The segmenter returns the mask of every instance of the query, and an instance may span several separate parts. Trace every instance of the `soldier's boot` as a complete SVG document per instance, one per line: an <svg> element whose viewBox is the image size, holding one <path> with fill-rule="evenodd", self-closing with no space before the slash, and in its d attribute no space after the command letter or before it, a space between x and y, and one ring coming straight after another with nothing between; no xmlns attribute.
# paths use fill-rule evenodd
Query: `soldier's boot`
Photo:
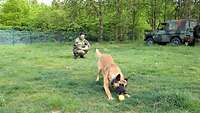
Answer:
<svg viewBox="0 0 200 113"><path fill-rule="evenodd" d="M77 56L74 55L73 58L76 59L77 59Z"/></svg>
<svg viewBox="0 0 200 113"><path fill-rule="evenodd" d="M78 54L76 53L74 53L73 56L74 59L77 59L78 58Z"/></svg>
<svg viewBox="0 0 200 113"><path fill-rule="evenodd" d="M80 55L80 58L85 58L84 55Z"/></svg>

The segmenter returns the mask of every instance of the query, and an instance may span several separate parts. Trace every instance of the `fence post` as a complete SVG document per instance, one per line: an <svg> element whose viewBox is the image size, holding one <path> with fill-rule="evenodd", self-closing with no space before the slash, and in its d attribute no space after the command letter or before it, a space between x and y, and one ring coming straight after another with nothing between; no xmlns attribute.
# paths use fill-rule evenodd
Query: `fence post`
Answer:
<svg viewBox="0 0 200 113"><path fill-rule="evenodd" d="M31 35L32 35L30 30L29 32L29 43L32 44L32 40Z"/></svg>
<svg viewBox="0 0 200 113"><path fill-rule="evenodd" d="M14 37L14 30L13 29L11 30L12 34L12 44L14 45L15 44Z"/></svg>

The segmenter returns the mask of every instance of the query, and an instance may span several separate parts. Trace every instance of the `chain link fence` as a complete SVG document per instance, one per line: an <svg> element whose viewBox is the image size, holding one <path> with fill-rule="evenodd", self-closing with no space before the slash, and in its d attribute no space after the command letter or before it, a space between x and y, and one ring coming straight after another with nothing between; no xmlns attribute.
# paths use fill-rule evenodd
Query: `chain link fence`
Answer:
<svg viewBox="0 0 200 113"><path fill-rule="evenodd" d="M76 32L67 32L63 31L51 32L41 32L25 31L9 30L0 30L0 44L17 44L21 43L26 44L36 43L45 42L62 42L60 43L67 41L71 41L75 39L77 37L78 33Z"/></svg>

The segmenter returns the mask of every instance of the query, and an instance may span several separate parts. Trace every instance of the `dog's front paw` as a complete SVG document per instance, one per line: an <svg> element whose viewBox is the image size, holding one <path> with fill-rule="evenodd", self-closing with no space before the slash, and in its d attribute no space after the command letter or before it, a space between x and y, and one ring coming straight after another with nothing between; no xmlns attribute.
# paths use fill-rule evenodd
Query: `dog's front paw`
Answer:
<svg viewBox="0 0 200 113"><path fill-rule="evenodd" d="M114 99L111 97L108 98L109 102L110 101Z"/></svg>
<svg viewBox="0 0 200 113"><path fill-rule="evenodd" d="M131 96L127 94L124 95L129 98L131 97Z"/></svg>

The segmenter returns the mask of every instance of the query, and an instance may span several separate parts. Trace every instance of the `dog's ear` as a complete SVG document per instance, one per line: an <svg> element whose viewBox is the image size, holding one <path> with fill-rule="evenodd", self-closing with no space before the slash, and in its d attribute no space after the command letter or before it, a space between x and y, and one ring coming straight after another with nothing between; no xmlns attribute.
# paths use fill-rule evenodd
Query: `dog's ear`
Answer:
<svg viewBox="0 0 200 113"><path fill-rule="evenodd" d="M123 79L126 80L128 83L128 78Z"/></svg>
<svg viewBox="0 0 200 113"><path fill-rule="evenodd" d="M116 80L119 81L120 81L121 75L119 73L116 77Z"/></svg>

